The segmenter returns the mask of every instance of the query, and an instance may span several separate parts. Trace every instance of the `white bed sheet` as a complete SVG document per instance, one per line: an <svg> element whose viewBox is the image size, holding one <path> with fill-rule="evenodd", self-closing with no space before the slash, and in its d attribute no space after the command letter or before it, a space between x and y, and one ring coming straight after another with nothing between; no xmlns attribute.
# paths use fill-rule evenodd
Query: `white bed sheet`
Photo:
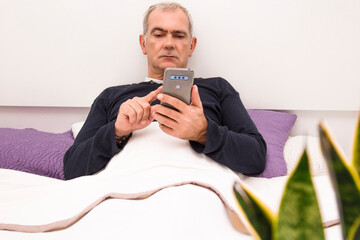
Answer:
<svg viewBox="0 0 360 240"><path fill-rule="evenodd" d="M132 239L252 239L249 235L243 234L233 228L223 202L215 192L210 189L190 184L186 184L174 187L166 188L143 200L110 199L103 201L73 225L62 230L42 233L25 233L0 230L0 239L100 239L111 239L115 238ZM62 181L49 178L11 170L0 169L0 204L5 198L4 192L31 189L49 189L49 186L59 186L63 185ZM240 176L241 180L252 188L259 197L274 211L278 209L282 193L287 180L288 176L269 179ZM110 172L106 170L95 176L85 177L90 179L95 178L103 180L117 175L119 169L134 173L139 170L134 159L134 150L147 143L151 139L155 142L168 141L170 139L162 139L163 135L157 139L153 139L153 134L146 134L150 139L145 137L138 142L129 142L129 150L121 153L125 160L111 161L107 168ZM324 221L330 221L338 218L334 193L327 175L313 177L320 204L320 208ZM201 162L205 159L200 158L200 162L194 163L186 157L176 160L174 166L182 168L187 167L206 169L212 169L211 164L203 166ZM328 240L342 239L339 225L324 230ZM157 165L169 167L165 159L155 159ZM153 162L144 161L140 164L150 169L154 168ZM228 189L217 189L223 194L229 196ZM40 216L27 215L30 222ZM174 148L169 150L182 149L176 145L184 143L174 142ZM224 179L215 179L214 186L221 188L216 182L220 182ZM60 200L68 199L72 196L59 196ZM142 155L143 160L147 155L146 150ZM57 209L57 212L62 212L68 209ZM164 152L161 147L154 151ZM179 156L179 152L175 152L174 157ZM231 197L225 199L231 203ZM68 186L75 185L69 181ZM229 173L230 180L234 175ZM212 176L222 176L223 171L220 175L209 175ZM73 182L85 181L80 179ZM151 132L155 128L149 128ZM136 139L136 135L131 139ZM36 196L32 195L36 201Z"/></svg>
<svg viewBox="0 0 360 240"><path fill-rule="evenodd" d="M224 206L216 194L202 187L191 185L184 185L165 189L144 200L132 200L110 199L103 202L91 211L79 221L67 229L43 233L28 233L5 231L0 231L0 239L72 239L79 238L94 239L111 239L115 238L136 239L236 239L254 239L250 236L239 232L233 228L225 211ZM243 177L243 181L251 187L267 206L276 212L279 206L282 192L288 178L287 176L270 179L247 177ZM338 213L334 206L335 202L333 190L327 176L314 177L314 184L316 188L324 222L338 218ZM16 179L33 180L39 185L46 184L52 179L9 170L9 175L16 176ZM326 240L332 240L341 239L341 230L339 225L325 229Z"/></svg>
<svg viewBox="0 0 360 240"><path fill-rule="evenodd" d="M98 230L103 234L107 233L113 236L120 234L126 239L136 239L148 236L147 229L159 239L156 235L161 234L167 238L172 234L181 232L179 239L189 238L200 234L207 238L225 236L229 239L238 239L240 233L230 225L229 209L239 217L240 213L232 193L232 184L240 178L228 169L193 151L188 142L173 138L161 132L157 126L153 125L133 135L126 148L113 158L104 170L98 174L79 178L69 181L61 181L10 170L0 169L0 228L34 232L53 229L54 224L62 227L80 216L80 220L65 229L47 233L37 233L27 234L15 232L4 231L0 233L17 238L23 236L28 239L33 236L38 237L42 236L54 238L59 238L85 235L91 237L96 236L86 232ZM103 200L104 196L116 194L123 194L114 198L125 198L132 197L138 193L148 195L148 192L158 192L143 200L127 200L119 199ZM83 216L90 205L91 212ZM94 204L100 201L100 205ZM85 224L91 222L96 224Z"/></svg>
<svg viewBox="0 0 360 240"><path fill-rule="evenodd" d="M223 205L217 196L206 189L191 185L185 185L177 187L166 189L157 193L151 197L143 200L132 200L110 199L105 201L91 211L79 221L67 229L53 232L41 233L24 233L18 232L0 231L0 238L5 239L116 239L206 239L252 239L251 237L240 233L233 228L227 216ZM191 198L186 196L196 196L196 198Z"/></svg>

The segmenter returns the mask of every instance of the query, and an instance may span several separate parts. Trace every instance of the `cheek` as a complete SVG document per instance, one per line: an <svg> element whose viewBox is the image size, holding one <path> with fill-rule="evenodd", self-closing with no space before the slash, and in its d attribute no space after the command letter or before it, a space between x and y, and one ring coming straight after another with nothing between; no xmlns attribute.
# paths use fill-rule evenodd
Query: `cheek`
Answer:
<svg viewBox="0 0 360 240"><path fill-rule="evenodd" d="M157 52L155 47L153 46L148 46L146 50L147 51L147 55L152 57L157 54L155 53Z"/></svg>
<svg viewBox="0 0 360 240"><path fill-rule="evenodd" d="M182 55L185 57L187 57L191 55L191 50L190 52L191 48L189 45L185 45L187 46L183 46L182 49Z"/></svg>
<svg viewBox="0 0 360 240"><path fill-rule="evenodd" d="M146 45L146 49L148 52L152 52L156 51L156 50L158 47L159 43L155 41L150 41L152 40L148 41Z"/></svg>

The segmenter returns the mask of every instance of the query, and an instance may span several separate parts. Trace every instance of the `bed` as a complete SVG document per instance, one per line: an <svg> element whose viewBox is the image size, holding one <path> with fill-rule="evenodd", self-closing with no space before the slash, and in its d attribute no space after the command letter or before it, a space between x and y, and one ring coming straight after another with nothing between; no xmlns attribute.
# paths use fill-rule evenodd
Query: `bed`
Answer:
<svg viewBox="0 0 360 240"><path fill-rule="evenodd" d="M296 115L285 112L262 110L247 110L267 143L268 148L266 169L259 176L246 176L235 173L220 165L193 151L187 142L170 137L160 131L155 121L147 128L135 133L123 151L114 157L104 170L92 176L87 176L68 181L63 181L62 158L66 150L72 143L82 125L81 122L73 124L68 131L58 134L30 129L0 128L0 161L0 239L72 239L79 238L96 239L100 238L107 239L117 238L134 239L253 239L248 233L248 225L238 208L232 193L232 186L235 181L240 181L250 187L261 200L274 211L278 209L284 187L289 175L294 168L305 146L309 151L311 169L324 225L326 239L341 239L341 230L334 192L329 180L326 166L320 150L318 137L304 136L288 136L296 121ZM150 148L149 142L157 143Z"/></svg>
<svg viewBox="0 0 360 240"><path fill-rule="evenodd" d="M0 96L0 239L116 239L253 239L247 232L247 226L235 202L231 190L234 180L247 184L274 212L278 209L283 189L303 150L307 145L310 156L312 174L319 201L327 239L342 239L335 197L320 150L316 127L319 119L332 120L342 139L340 146L350 146L346 133L352 133L352 122L358 115L360 96L358 91L360 84L360 44L359 17L360 5L355 1L309 1L240 1L236 0L206 1L206 12L203 1L179 0L191 12L194 22L194 34L198 39L198 45L187 66L197 71L195 77L223 76L238 91L245 106L249 108L249 113L267 143L268 148L265 172L257 176L246 176L234 173L193 152L186 143L165 137L154 123L147 131L136 133L121 154L114 157L106 169L95 175L64 182L62 157L72 144L93 101L103 89L111 86L139 82L147 76L146 59L139 48L138 37L142 30L142 17L150 3L146 0L99 1L89 0L55 1L33 0L2 1L0 12L0 78L2 82ZM168 147L159 149L147 149L148 143L156 141L148 136L153 136ZM168 151L170 159L154 158L154 151Z"/></svg>

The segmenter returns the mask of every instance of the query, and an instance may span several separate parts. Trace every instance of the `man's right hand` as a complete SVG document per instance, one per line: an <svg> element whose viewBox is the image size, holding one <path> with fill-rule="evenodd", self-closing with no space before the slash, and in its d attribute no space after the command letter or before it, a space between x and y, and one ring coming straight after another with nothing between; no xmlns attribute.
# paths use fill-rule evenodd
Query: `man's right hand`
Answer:
<svg viewBox="0 0 360 240"><path fill-rule="evenodd" d="M162 87L159 88L151 92L147 95L143 97L135 97L126 101L120 106L119 110L115 124L115 134L118 136L128 136L132 132L136 130L142 129L148 126L152 122L154 118L152 117L150 104L157 99L157 95L162 92Z"/></svg>

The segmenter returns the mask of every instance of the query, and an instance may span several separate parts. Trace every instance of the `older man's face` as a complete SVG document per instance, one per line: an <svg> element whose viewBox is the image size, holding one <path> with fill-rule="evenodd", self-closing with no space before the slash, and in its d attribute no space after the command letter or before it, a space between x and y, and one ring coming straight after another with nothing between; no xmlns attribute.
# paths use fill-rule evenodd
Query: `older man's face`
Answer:
<svg viewBox="0 0 360 240"><path fill-rule="evenodd" d="M140 35L140 42L143 53L147 55L148 61L148 71L149 77L158 78L162 78L165 69L169 67L174 67L185 68L188 62L188 58L191 56L196 44L196 38L191 38L188 19L185 13L180 9L172 11L164 11L156 8L149 16L148 23L148 28L146 36Z"/></svg>

